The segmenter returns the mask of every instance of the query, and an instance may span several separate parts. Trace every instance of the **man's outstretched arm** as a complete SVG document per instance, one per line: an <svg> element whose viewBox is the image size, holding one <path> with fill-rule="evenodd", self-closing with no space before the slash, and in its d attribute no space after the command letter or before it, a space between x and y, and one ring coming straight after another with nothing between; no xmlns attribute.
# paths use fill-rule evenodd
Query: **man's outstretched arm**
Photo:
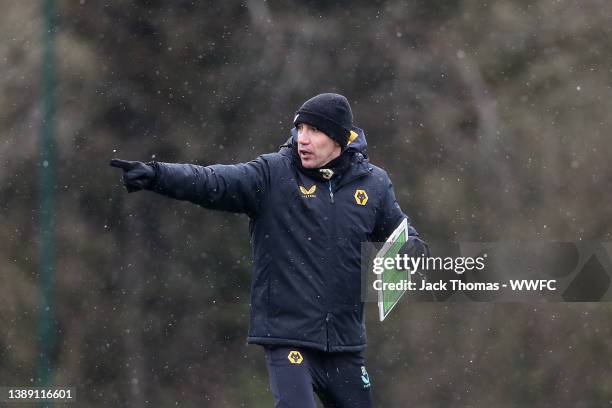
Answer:
<svg viewBox="0 0 612 408"><path fill-rule="evenodd" d="M249 162L232 165L222 165L202 166L190 164L180 164L156 162L147 163L126 161L115 159L111 160L111 166L118 167L124 170L124 184L129 192L147 189L175 199L189 201L207 208L248 214L252 217L258 210L268 183L268 163L261 157Z"/></svg>

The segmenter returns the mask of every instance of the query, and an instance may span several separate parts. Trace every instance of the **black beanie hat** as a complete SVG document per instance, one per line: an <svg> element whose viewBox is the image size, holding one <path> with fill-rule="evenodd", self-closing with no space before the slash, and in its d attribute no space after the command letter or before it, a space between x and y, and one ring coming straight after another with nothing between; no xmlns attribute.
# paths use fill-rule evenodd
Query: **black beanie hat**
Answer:
<svg viewBox="0 0 612 408"><path fill-rule="evenodd" d="M310 99L303 104L298 111L294 119L294 125L296 126L300 123L305 123L317 128L334 140L344 149L347 145L352 125L353 118L351 108L347 99L342 95L331 93L324 93L316 96Z"/></svg>

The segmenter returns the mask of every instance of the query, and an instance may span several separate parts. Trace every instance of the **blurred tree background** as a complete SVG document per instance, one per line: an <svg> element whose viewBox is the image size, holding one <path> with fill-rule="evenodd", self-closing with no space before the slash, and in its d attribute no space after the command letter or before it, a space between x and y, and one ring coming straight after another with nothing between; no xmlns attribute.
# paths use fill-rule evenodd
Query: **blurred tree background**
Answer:
<svg viewBox="0 0 612 408"><path fill-rule="evenodd" d="M56 0L56 149L54 310L57 332L53 356L55 384L76 386L79 406L158 406L263 407L272 405L262 349L245 344L248 321L251 260L247 217L214 212L149 193L125 194L118 171L107 166L110 158L207 164L241 162L275 150L286 140L295 110L308 98L326 90L346 94L352 105L356 124L367 131L370 160L389 171L400 203L426 240L532 240L569 241L610 239L612 188L610 125L612 106L612 2L601 0L529 0L301 1L263 1ZM368 304L369 366L377 406L590 406L607 406L612 399L612 333L610 304L478 304L418 303L401 305L383 325L376 321L375 304ZM38 348L40 211L39 193L43 16L40 1L2 2L0 52L0 222L0 385L35 385Z"/></svg>

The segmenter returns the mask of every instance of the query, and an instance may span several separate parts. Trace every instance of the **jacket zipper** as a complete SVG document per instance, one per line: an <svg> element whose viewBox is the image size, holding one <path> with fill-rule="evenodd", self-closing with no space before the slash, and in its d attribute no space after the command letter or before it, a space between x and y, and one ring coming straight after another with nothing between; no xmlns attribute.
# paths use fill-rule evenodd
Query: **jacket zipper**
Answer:
<svg viewBox="0 0 612 408"><path fill-rule="evenodd" d="M329 340L329 323L331 319L330 318L331 314L328 312L326 315L325 319L326 331L326 351L330 351Z"/></svg>
<svg viewBox="0 0 612 408"><path fill-rule="evenodd" d="M325 324L326 346L326 351L330 351L329 325L331 324L331 320L332 314L327 310L325 318ZM331 205L335 204L333 186L332 180L330 178L328 181L328 185L330 200ZM342 184L347 184L350 182L363 176L368 173L360 174L351 178L351 179L347 180ZM326 294L326 307L329 308L330 306L330 297ZM334 235L336 230L332 230L332 238Z"/></svg>
<svg viewBox="0 0 612 408"><path fill-rule="evenodd" d="M326 346L326 351L330 351L329 327L331 314L327 310L325 318L325 324ZM330 201L333 206L334 203L334 197L332 181L330 178L328 182ZM326 295L326 308L330 308L330 299L329 295ZM336 230L332 230L332 234L331 235L333 239Z"/></svg>

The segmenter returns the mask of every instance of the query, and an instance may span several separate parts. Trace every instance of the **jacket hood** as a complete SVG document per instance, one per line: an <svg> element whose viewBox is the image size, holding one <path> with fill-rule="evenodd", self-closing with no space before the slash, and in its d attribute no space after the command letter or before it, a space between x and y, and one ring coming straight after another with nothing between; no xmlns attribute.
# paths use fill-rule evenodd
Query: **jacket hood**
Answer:
<svg viewBox="0 0 612 408"><path fill-rule="evenodd" d="M357 127L353 127L349 141L345 150L347 152L360 153L367 158L366 150L367 148L367 143L365 133L362 129ZM286 147L292 147L297 141L297 130L295 126L291 130L291 135L283 145L281 145L281 148Z"/></svg>

